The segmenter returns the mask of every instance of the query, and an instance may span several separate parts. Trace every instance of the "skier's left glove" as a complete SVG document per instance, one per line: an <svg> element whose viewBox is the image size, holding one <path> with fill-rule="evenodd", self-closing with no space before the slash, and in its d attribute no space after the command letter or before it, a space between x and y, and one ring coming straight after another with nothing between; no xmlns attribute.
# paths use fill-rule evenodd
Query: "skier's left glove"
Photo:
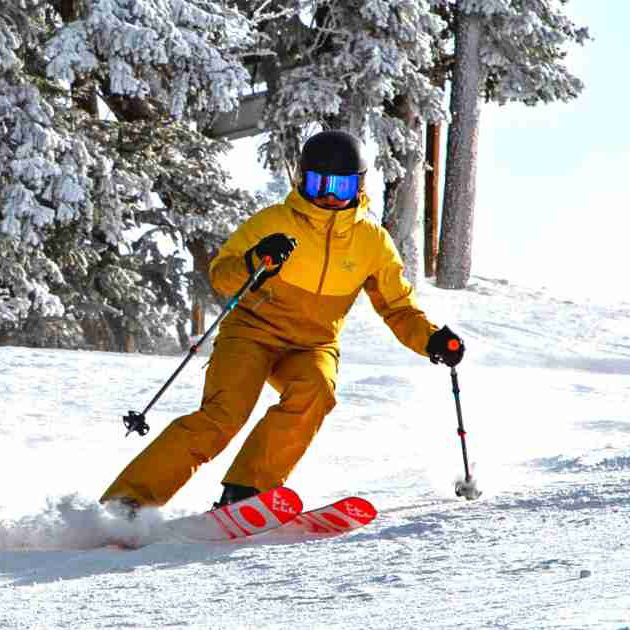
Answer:
<svg viewBox="0 0 630 630"><path fill-rule="evenodd" d="M427 353L431 362L436 364L443 363L450 367L458 365L462 359L465 351L463 340L446 326L444 327L432 334L429 339L426 348Z"/></svg>

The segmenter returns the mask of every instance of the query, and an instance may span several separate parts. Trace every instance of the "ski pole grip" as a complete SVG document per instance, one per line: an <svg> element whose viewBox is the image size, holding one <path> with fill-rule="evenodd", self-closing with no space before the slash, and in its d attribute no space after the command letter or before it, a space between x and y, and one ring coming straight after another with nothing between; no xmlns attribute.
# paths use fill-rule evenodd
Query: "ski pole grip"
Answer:
<svg viewBox="0 0 630 630"><path fill-rule="evenodd" d="M456 339L450 339L447 343L447 349L450 351L455 352L459 350L461 346L460 342Z"/></svg>

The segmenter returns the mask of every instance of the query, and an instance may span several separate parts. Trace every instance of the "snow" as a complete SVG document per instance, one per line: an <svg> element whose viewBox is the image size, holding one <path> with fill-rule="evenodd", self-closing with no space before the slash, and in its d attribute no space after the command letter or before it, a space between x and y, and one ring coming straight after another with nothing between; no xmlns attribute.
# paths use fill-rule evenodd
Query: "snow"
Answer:
<svg viewBox="0 0 630 630"><path fill-rule="evenodd" d="M176 544L161 542L131 552L90 548L112 536L141 535L161 518L204 510L218 497L220 479L251 423L225 452L202 469L162 511L150 510L131 525L103 511L96 500L124 465L174 417L198 405L206 357L194 357L149 415L150 437L124 436L122 414L143 408L180 363L180 358L8 347L0 348L0 389L3 401L0 513L0 628L375 628L629 629L630 625L630 552L625 536L630 524L630 379L630 304L578 300L502 281L475 277L466 291L441 291L426 282L419 289L421 304L436 323L447 323L467 340L467 357L458 369L469 453L483 496L476 502L456 498L452 489L463 468L448 368L429 364L398 344L363 298L351 313L343 340L337 405L287 485L299 491L307 509L352 493L370 499L381 512L375 521L360 531L336 539L288 544ZM277 396L266 389L253 416L253 422Z"/></svg>

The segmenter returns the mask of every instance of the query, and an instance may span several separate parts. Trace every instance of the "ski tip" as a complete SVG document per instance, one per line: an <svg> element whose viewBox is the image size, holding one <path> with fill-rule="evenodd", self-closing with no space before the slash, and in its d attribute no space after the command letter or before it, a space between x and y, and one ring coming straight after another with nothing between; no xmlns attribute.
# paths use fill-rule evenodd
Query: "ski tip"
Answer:
<svg viewBox="0 0 630 630"><path fill-rule="evenodd" d="M348 516L364 525L369 523L376 517L378 513L376 509L368 500L358 497L348 497L339 501L334 504L335 508Z"/></svg>
<svg viewBox="0 0 630 630"><path fill-rule="evenodd" d="M302 508L302 501L298 494L293 490L285 486L281 486L276 488L271 491L282 493L281 494L285 499L289 499L296 504L300 504L300 511Z"/></svg>
<svg viewBox="0 0 630 630"><path fill-rule="evenodd" d="M295 518L303 510L303 504L298 494L290 488L282 486L269 490L256 496L274 515L281 523L285 523Z"/></svg>

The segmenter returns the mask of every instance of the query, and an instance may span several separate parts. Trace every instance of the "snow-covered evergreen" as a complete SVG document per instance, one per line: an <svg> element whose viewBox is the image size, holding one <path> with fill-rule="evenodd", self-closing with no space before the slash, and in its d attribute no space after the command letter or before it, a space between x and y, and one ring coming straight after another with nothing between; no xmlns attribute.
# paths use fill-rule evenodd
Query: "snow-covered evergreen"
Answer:
<svg viewBox="0 0 630 630"><path fill-rule="evenodd" d="M237 107L239 94L250 77L238 55L254 43L248 18L221 2L177 0L141 0L134 2L123 0L90 0L84 3L84 10L79 19L67 25L48 42L46 53L49 59L48 76L73 83L78 76L94 73L108 77L110 93L154 100L168 108L171 115L178 119L192 109L203 118L217 111L228 111Z"/></svg>
<svg viewBox="0 0 630 630"><path fill-rule="evenodd" d="M423 121L446 119L442 81L448 78L455 9L480 19L480 76L478 89L462 103L474 103L481 92L500 103L516 100L531 103L575 97L582 85L562 64L567 43L584 41L587 32L572 25L563 13L560 0L523 4L515 0L455 3L447 0L370 0L364 3L292 2L224 3L201 0L96 0L45 4L22 0L0 14L0 327L0 342L150 350L175 326L180 343L185 342L189 298L197 299L207 292L202 267L228 233L265 202L232 187L220 161L229 144L208 137L216 113L234 108L251 82L265 82L269 99L261 129L270 132L262 151L275 170L294 164L303 140L318 125L348 128L377 142L377 163L394 193L389 224L413 278L420 258L418 209L423 158ZM451 150L447 163L447 192L463 185L453 175L471 173ZM447 286L464 285L467 265L459 243L446 259L463 261L464 272ZM195 257L194 272L187 271L183 257L189 249ZM472 208L469 222L454 216L458 229L472 224ZM461 203L448 201L444 216ZM446 223L442 239L454 239ZM456 115L452 133L459 133ZM454 101L452 110L464 112Z"/></svg>
<svg viewBox="0 0 630 630"><path fill-rule="evenodd" d="M189 285L196 287L181 255L163 254L165 239L183 254L190 241L203 240L211 251L258 205L252 195L234 189L220 163L229 144L211 140L194 130L193 122L201 129L216 111L232 108L249 75L238 59L242 47L252 43L246 19L236 11L214 3L144 1L133 3L105 1L82 3L84 13L65 24L53 9L29 2L0 17L0 119L4 136L0 144L0 251L3 261L0 273L0 339L27 344L151 350L174 324L183 343L188 309L185 298ZM111 105L107 121L99 119L96 102Z"/></svg>
<svg viewBox="0 0 630 630"><path fill-rule="evenodd" d="M266 126L272 132L266 148L269 163L277 168L285 161L294 163L300 143L290 142L298 130L316 121L324 127L343 128L373 139L378 150L374 166L381 170L388 184L385 206L387 226L404 258L408 277L415 282L421 256L421 230L419 218L423 162L423 120L445 120L447 115L441 87L430 79L441 47L440 35L447 26L428 1L392 0L371 0L360 4L309 2L305 13L312 17L305 32L293 30L301 37L288 44L284 32L277 33L283 50L290 52L293 46L299 49L294 58L284 53L294 64L280 76L268 110Z"/></svg>
<svg viewBox="0 0 630 630"><path fill-rule="evenodd" d="M405 167L395 155L418 151L422 144L415 130L398 117L392 115L390 106L401 93L407 95L414 110L425 119L442 120L446 117L442 90L431 82L428 75L434 61L432 45L445 25L426 0L370 0L361 4L308 2L305 13L313 18L309 23L311 38L299 48L299 40L291 43L299 49L299 66L282 74L267 115L267 128L272 132L269 147L270 162L278 164L286 156L287 148L283 140L292 129L314 122L341 127L363 135L368 129L378 148L376 166L382 169L387 180L405 176Z"/></svg>

